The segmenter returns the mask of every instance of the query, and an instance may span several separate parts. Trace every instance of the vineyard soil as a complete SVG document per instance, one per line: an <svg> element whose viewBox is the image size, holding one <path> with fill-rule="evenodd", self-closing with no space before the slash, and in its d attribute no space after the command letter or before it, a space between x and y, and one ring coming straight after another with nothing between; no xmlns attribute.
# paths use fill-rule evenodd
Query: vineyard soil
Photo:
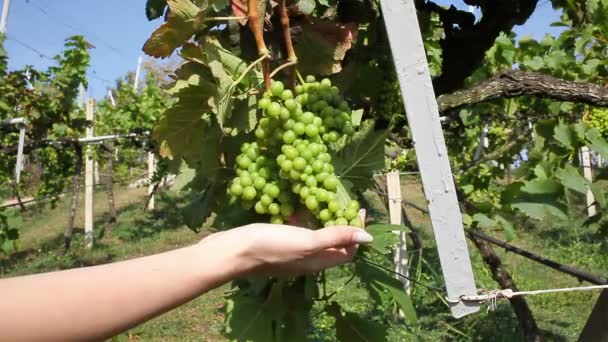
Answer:
<svg viewBox="0 0 608 342"><path fill-rule="evenodd" d="M64 198L55 209L32 208L24 215L20 253L0 258L0 276L4 277L98 264L132 258L155 253L194 243L210 232L207 228L198 236L185 227L175 208L176 203L170 194L161 196L158 211L142 215L141 211L145 198L145 189L116 188L118 223L112 234L102 237L93 251L84 251L82 237L82 212L77 215L74 249L60 257L63 228L68 205ZM504 318L513 314L507 302L499 303L498 310L455 322L440 304L439 297L420 287L414 287L413 295L418 311L424 314L422 324L426 329L415 337L398 326L391 327L390 341L456 339L466 340L463 333L475 340L491 339L497 341L514 341L513 336L522 336L516 320ZM223 334L222 294L229 288L223 287L171 312L117 337L116 341L148 340L211 341L225 341ZM553 226L549 222L544 226L532 227L529 232L519 234L511 243L550 258L600 275L608 273L608 258L600 252L601 244L590 240L588 235ZM568 341L576 339L597 297L596 293L548 295L528 298L537 317L539 325L553 341ZM501 257L511 270L522 289L538 289L550 284L557 287L579 285L576 280L516 256L499 251ZM413 255L412 273L423 282L432 282L439 270L427 267L435 263L436 254L428 217L412 207L406 207L407 216L420 233L422 240L424 261ZM336 299L350 311L365 312L369 305L360 283L352 282L348 291L339 292ZM414 178L402 178L404 198L423 207L425 202L419 182ZM496 287L475 249L471 248L477 281L480 287L490 288ZM316 331L313 335L318 341L333 341L333 320L322 315L315 322ZM348 279L348 273L337 269L329 273L328 290L339 288ZM96 216L100 228L105 221L105 194L99 191L96 195ZM533 236L549 236L553 239L537 239ZM420 260L422 273L416 270ZM497 238L504 238L502 233L496 233Z"/></svg>

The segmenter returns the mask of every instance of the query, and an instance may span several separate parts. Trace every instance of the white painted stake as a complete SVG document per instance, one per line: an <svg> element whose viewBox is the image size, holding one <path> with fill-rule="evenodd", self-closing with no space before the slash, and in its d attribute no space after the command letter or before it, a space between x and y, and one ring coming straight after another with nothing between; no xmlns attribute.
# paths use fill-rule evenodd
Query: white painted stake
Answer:
<svg viewBox="0 0 608 342"><path fill-rule="evenodd" d="M116 105L115 98L114 100L113 94L111 90L108 90L108 95L112 105L113 106L115 107Z"/></svg>
<svg viewBox="0 0 608 342"><path fill-rule="evenodd" d="M10 9L10 0L4 0L1 18L0 19L0 33L6 34L7 28L8 16Z"/></svg>
<svg viewBox="0 0 608 342"><path fill-rule="evenodd" d="M15 181L17 185L20 183L20 177L23 166L23 151L24 147L25 131L26 128L24 124L20 128L19 134L18 151L15 169Z"/></svg>
<svg viewBox="0 0 608 342"><path fill-rule="evenodd" d="M94 187L94 166L93 168L94 161L92 157L92 150L91 146L87 146L85 160L85 242L86 248L91 249L93 246L93 209L94 201L93 203ZM95 99L88 99L86 106L86 119L92 123L94 123L94 115ZM89 138L94 136L94 124L86 128L86 137Z"/></svg>
<svg viewBox="0 0 608 342"><path fill-rule="evenodd" d="M149 197L153 193L154 189L154 183L153 185L152 179L156 171L156 164L155 155L149 151L148 156L148 168L149 180L148 193ZM148 207L149 210L153 210L155 207L155 200L154 196L151 196Z"/></svg>
<svg viewBox="0 0 608 342"><path fill-rule="evenodd" d="M479 142L476 150L474 156L474 161L478 161L480 158L485 148L489 147L489 142L487 138L488 130L488 125L486 124L485 123L480 134L479 138Z"/></svg>
<svg viewBox="0 0 608 342"><path fill-rule="evenodd" d="M422 180L426 195L447 291L447 295L450 301L452 315L457 318L480 311L480 303L464 303L458 299L466 295L476 295L477 291L464 232L461 215L440 121L438 108L426 57L423 41L418 21L414 0L381 0L382 10L402 92L407 115L412 134Z"/></svg>
<svg viewBox="0 0 608 342"><path fill-rule="evenodd" d="M387 173L387 186L389 210L390 219L390 223L396 225L403 225L402 208L402 202L400 178L400 173L397 171ZM407 294L411 294L411 287L409 279L409 264L406 240L406 233L401 231L397 232L399 235L399 242L394 251L395 272L406 276L407 278L396 276L403 284Z"/></svg>
<svg viewBox="0 0 608 342"><path fill-rule="evenodd" d="M592 169L590 152L588 146L582 147L580 152L582 161L583 171L584 176L589 182L593 181ZM588 216L591 217L596 215L595 199L593 193L588 188L586 195L586 199Z"/></svg>
<svg viewBox="0 0 608 342"><path fill-rule="evenodd" d="M139 56L137 65L134 83L133 87L137 92L138 88L140 75L141 72L142 56Z"/></svg>

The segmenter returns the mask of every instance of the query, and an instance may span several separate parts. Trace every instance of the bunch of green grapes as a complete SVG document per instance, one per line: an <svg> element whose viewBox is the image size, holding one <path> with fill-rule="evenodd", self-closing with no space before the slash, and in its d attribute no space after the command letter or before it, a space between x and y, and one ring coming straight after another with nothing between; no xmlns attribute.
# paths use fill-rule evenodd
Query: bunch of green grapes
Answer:
<svg viewBox="0 0 608 342"><path fill-rule="evenodd" d="M589 122L590 126L598 129L604 138L608 139L608 108L594 108L590 113L587 120Z"/></svg>
<svg viewBox="0 0 608 342"><path fill-rule="evenodd" d="M394 67L394 63L391 56L386 56L378 60L378 66L380 67L382 75L382 82L376 105L376 112L381 116L389 120L390 121L393 116L404 116L404 107L402 95L396 71Z"/></svg>
<svg viewBox="0 0 608 342"><path fill-rule="evenodd" d="M305 83L296 87L295 94L278 81L273 82L270 89L258 103L263 115L255 131L256 141L243 144L240 155L236 158L237 177L233 180L229 188L229 193L234 197L240 199L245 208L252 209L259 215L269 215L271 223L279 224L290 218L298 208L304 207L312 213L326 226L347 225L362 227L362 223L358 215L360 205L355 199L346 204L338 200L337 195L339 180L334 171L327 144L336 142L346 135L351 135L355 132L351 119L352 110L340 94L340 90L327 79L317 82L314 77L308 76Z"/></svg>

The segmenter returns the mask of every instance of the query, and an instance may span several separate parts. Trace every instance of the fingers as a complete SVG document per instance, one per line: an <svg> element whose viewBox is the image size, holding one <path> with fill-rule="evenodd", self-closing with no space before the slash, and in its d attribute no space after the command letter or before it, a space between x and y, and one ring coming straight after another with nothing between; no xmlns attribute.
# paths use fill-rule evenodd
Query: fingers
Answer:
<svg viewBox="0 0 608 342"><path fill-rule="evenodd" d="M351 262L355 254L358 246L354 245L348 248L334 249L330 249L322 251L315 255L309 258L306 263L310 268L312 272L316 272L341 265Z"/></svg>
<svg viewBox="0 0 608 342"><path fill-rule="evenodd" d="M347 247L360 244L367 244L373 241L373 237L363 230L355 228L343 226L338 226L322 229L314 232L313 247L311 248L315 251L322 251L333 248Z"/></svg>

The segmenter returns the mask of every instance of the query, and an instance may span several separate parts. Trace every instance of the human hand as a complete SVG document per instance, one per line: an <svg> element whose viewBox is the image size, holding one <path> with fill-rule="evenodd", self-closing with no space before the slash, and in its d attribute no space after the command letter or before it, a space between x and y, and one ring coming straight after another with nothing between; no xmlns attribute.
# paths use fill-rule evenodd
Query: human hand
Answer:
<svg viewBox="0 0 608 342"><path fill-rule="evenodd" d="M214 234L203 240L199 244L211 244L219 250L231 250L236 251L236 262L240 263L239 270L240 276L260 275L273 276L291 276L312 273L346 263L352 260L359 244L369 243L374 239L362 229L340 226L314 230L285 225L259 224L252 224L239 228Z"/></svg>

